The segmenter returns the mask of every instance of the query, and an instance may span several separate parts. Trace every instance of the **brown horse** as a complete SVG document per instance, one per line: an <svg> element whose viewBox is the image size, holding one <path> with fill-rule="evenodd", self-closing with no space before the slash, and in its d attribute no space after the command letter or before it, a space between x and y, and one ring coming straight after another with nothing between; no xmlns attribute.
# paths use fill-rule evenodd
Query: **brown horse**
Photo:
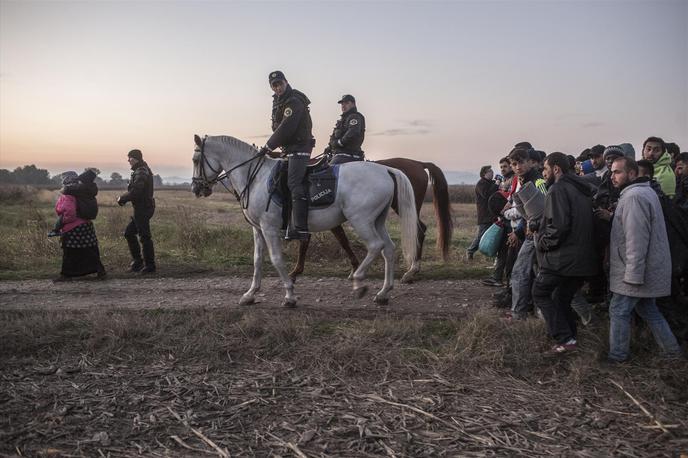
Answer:
<svg viewBox="0 0 688 458"><path fill-rule="evenodd" d="M420 262L427 227L420 219L420 211L427 191L429 179L433 189L433 200L438 231L437 248L442 254L443 260L447 260L453 228L447 183L444 174L435 164L428 162L422 162L405 158L393 158L377 161L377 163L400 170L408 177L414 189L416 208L419 217L418 246L416 258ZM336 226L331 231L349 257L354 272L360 263L352 250L348 239L342 226ZM289 275L294 279L303 272L309 241L305 240L300 242L298 261ZM406 272L401 282L411 282L417 270ZM392 203L393 210L398 214L396 196Z"/></svg>

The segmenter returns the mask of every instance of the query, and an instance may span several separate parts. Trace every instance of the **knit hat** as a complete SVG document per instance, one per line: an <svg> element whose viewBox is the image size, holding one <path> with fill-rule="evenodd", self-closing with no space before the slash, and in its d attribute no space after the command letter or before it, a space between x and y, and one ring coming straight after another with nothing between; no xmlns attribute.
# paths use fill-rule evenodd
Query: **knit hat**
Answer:
<svg viewBox="0 0 688 458"><path fill-rule="evenodd" d="M605 162L608 158L612 157L613 158L620 157L625 155L624 151L620 146L614 145L612 145L607 147L604 151L604 158Z"/></svg>
<svg viewBox="0 0 688 458"><path fill-rule="evenodd" d="M635 159L635 151L633 146L629 143L623 143L618 146L623 150L625 156L632 159Z"/></svg>
<svg viewBox="0 0 688 458"><path fill-rule="evenodd" d="M130 158L134 158L140 161L144 160L143 159L142 153L141 151L137 149L132 149L134 150L129 151L128 156Z"/></svg>
<svg viewBox="0 0 688 458"><path fill-rule="evenodd" d="M492 169L490 165L482 166L479 173L481 178L483 178L487 172L491 170Z"/></svg>
<svg viewBox="0 0 688 458"><path fill-rule="evenodd" d="M77 181L78 179L78 174L74 171L66 171L61 174L62 182L63 186Z"/></svg>
<svg viewBox="0 0 688 458"><path fill-rule="evenodd" d="M581 168L584 174L588 174L594 172L594 168L590 159L586 160L581 163Z"/></svg>

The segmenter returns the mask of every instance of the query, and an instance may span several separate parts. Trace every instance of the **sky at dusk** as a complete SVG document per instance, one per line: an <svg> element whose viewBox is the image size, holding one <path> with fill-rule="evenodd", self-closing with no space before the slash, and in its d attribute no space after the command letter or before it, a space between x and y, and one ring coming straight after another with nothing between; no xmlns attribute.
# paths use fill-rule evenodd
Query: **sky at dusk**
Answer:
<svg viewBox="0 0 688 458"><path fill-rule="evenodd" d="M688 151L688 1L500 1L271 2L208 1L46 2L0 0L0 169L34 163L53 172L95 166L106 172L127 170L126 152L139 147L156 174L190 177L194 134L229 135L262 146L270 132L271 93L266 76L275 69L283 70L292 86L310 97L317 154L323 150L340 111L337 101L344 92L354 94L368 126L364 149L369 159L399 156L434 162L446 170L477 171L483 164L496 164L518 141L527 140L546 152L561 151L576 155L593 144L633 143L638 153L645 137L656 134Z"/></svg>

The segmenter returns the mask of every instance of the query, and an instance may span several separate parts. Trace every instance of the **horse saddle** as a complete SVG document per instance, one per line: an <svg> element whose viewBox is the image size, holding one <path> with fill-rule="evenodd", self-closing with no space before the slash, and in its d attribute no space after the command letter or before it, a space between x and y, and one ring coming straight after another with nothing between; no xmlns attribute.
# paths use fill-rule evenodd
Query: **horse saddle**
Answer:
<svg viewBox="0 0 688 458"><path fill-rule="evenodd" d="M308 165L305 181L308 194L309 208L324 208L330 205L335 201L337 188L339 165L330 166L324 158L323 158ZM278 205L285 207L285 199L288 206L291 199L287 199L289 193L287 185L287 161L280 161L273 167L268 180L268 189L271 201Z"/></svg>

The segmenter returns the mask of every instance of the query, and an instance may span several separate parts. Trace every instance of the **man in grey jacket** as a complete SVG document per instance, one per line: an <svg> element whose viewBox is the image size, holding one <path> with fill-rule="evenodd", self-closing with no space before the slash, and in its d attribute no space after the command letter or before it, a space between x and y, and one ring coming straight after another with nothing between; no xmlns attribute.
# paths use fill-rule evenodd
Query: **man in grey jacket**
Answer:
<svg viewBox="0 0 688 458"><path fill-rule="evenodd" d="M610 346L609 359L614 362L624 362L629 356L631 315L634 310L647 322L658 344L667 356L676 357L681 355L678 343L669 326L656 305L656 298L670 295L671 286L671 257L663 213L659 199L646 180L638 179L638 166L632 158L620 157L613 162L611 170L613 185L621 190L620 198L613 217L610 244L610 289L613 293L610 305Z"/></svg>

